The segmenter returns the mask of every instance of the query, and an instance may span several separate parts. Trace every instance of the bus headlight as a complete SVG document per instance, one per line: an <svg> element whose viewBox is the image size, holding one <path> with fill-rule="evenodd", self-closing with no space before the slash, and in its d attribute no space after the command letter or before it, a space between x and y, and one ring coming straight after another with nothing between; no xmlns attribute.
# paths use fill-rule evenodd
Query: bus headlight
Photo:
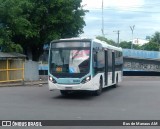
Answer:
<svg viewBox="0 0 160 129"><path fill-rule="evenodd" d="M49 77L49 81L54 82L52 83L57 83L55 79L50 76Z"/></svg>
<svg viewBox="0 0 160 129"><path fill-rule="evenodd" d="M81 83L83 83L83 84L91 80L91 76L87 76L89 77L84 78Z"/></svg>

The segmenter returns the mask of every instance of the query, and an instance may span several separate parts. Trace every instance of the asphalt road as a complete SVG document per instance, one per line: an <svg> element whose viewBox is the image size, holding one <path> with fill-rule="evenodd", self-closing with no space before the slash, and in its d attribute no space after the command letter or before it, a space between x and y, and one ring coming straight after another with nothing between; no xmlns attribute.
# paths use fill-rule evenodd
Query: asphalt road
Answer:
<svg viewBox="0 0 160 129"><path fill-rule="evenodd" d="M39 86L29 86L21 87L23 86L15 87L0 87L0 119L3 120L48 120L160 120L160 77L124 77L123 83L122 81L117 88L106 88L103 92L101 96L92 96L91 94L83 93L76 94L68 97L62 97L58 91L53 92L49 91L47 85ZM78 129L82 129L79 126ZM130 127L131 129L134 127ZM141 127L142 129L145 127Z"/></svg>

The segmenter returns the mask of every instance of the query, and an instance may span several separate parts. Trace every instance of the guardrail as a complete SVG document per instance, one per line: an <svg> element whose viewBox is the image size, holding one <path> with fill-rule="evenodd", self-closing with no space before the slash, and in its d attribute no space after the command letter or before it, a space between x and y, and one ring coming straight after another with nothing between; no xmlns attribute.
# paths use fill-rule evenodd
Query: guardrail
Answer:
<svg viewBox="0 0 160 129"><path fill-rule="evenodd" d="M123 56L126 57L142 58L145 59L160 59L160 52L156 51L149 51L141 50L127 49L123 49Z"/></svg>

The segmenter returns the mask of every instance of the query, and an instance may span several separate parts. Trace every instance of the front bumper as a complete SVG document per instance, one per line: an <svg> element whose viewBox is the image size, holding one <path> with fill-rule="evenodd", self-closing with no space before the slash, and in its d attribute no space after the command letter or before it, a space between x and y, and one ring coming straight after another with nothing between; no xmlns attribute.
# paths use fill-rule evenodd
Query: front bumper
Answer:
<svg viewBox="0 0 160 129"><path fill-rule="evenodd" d="M92 80L89 81L83 84L82 83L78 84L64 84L52 83L52 82L48 80L49 90L52 90L50 91L55 90L81 90L94 91L98 89L99 87L95 85L94 84Z"/></svg>

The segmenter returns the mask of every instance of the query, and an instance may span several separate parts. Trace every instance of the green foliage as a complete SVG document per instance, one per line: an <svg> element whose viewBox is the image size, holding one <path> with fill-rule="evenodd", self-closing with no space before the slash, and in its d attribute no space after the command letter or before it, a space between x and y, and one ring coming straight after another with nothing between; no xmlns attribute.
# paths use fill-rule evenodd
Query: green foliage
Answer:
<svg viewBox="0 0 160 129"><path fill-rule="evenodd" d="M155 32L155 34L154 35L150 37L150 39L149 43L146 44L141 47L142 49L152 51L159 51L160 47L160 32Z"/></svg>
<svg viewBox="0 0 160 129"><path fill-rule="evenodd" d="M143 50L154 51L158 51L159 49L158 44L154 42L150 42L146 44L145 44L141 47Z"/></svg>
<svg viewBox="0 0 160 129"><path fill-rule="evenodd" d="M0 28L0 47L1 47L3 52L15 52L22 53L23 51L22 47L18 44L13 43L10 39L11 31L8 31L10 30Z"/></svg>
<svg viewBox="0 0 160 129"><path fill-rule="evenodd" d="M131 47L131 42L123 41L121 42L120 42L119 46L126 49L130 49Z"/></svg>
<svg viewBox="0 0 160 129"><path fill-rule="evenodd" d="M132 42L122 41L122 43L121 41L119 46L125 49L131 49ZM141 49L141 46L133 44L133 49Z"/></svg>
<svg viewBox="0 0 160 129"><path fill-rule="evenodd" d="M160 32L154 32L156 33L152 36L151 41L152 42L154 42L160 45Z"/></svg>
<svg viewBox="0 0 160 129"><path fill-rule="evenodd" d="M22 53L23 51L22 47L18 44L14 44L13 42L10 42L12 41L4 43L0 41L0 46L2 46L2 51L5 52L15 52Z"/></svg>
<svg viewBox="0 0 160 129"><path fill-rule="evenodd" d="M0 30L4 29L5 30L9 31L8 38L9 44L19 44L23 47L24 51L27 54L31 54L28 52L31 52L33 56L33 60L38 60L38 59L40 55L43 51L43 44L46 43L50 42L52 40L60 38L64 38L75 37L82 33L83 33L83 28L85 24L83 17L87 11L82 9L81 4L80 4L82 0L0 0ZM0 41L2 45L2 38ZM8 46L7 49L9 51Z"/></svg>
<svg viewBox="0 0 160 129"><path fill-rule="evenodd" d="M139 45L137 45L133 44L133 49L140 50L143 48Z"/></svg>

